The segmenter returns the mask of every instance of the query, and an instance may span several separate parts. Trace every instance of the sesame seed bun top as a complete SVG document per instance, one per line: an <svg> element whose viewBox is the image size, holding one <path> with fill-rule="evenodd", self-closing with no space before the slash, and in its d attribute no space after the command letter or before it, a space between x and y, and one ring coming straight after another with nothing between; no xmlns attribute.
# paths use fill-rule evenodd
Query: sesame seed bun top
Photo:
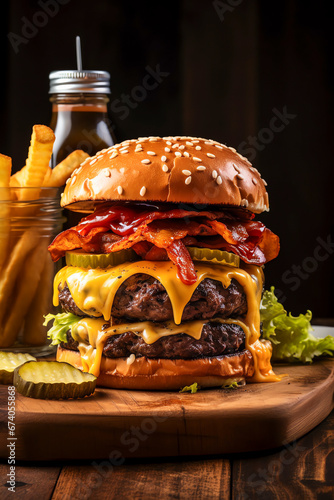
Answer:
<svg viewBox="0 0 334 500"><path fill-rule="evenodd" d="M198 138L175 136L177 137L151 137L128 140L97 153L96 156L87 159L76 169L68 180L62 198L61 205L74 211L91 212L98 203L108 201L152 201L217 205L225 205L235 207L243 207L257 214L269 209L269 203L264 181L257 170L233 148L228 147L215 141Z"/></svg>

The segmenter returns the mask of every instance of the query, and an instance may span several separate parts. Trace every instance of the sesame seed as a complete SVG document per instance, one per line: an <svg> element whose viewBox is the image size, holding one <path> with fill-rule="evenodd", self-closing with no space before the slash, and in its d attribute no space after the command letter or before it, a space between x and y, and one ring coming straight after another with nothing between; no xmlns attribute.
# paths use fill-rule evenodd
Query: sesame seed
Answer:
<svg viewBox="0 0 334 500"><path fill-rule="evenodd" d="M192 179L191 176L187 177L185 180L185 184L188 185L190 184Z"/></svg>
<svg viewBox="0 0 334 500"><path fill-rule="evenodd" d="M200 142L199 140L192 140L193 143L196 144Z"/></svg>
<svg viewBox="0 0 334 500"><path fill-rule="evenodd" d="M243 199L242 201L241 199L241 206L249 207L248 206L248 200L247 199Z"/></svg>
<svg viewBox="0 0 334 500"><path fill-rule="evenodd" d="M117 188L118 193L120 196L123 192L123 188L119 185Z"/></svg>
<svg viewBox="0 0 334 500"><path fill-rule="evenodd" d="M191 171L187 170L182 170L182 173L185 175L190 176L191 175Z"/></svg>
<svg viewBox="0 0 334 500"><path fill-rule="evenodd" d="M157 155L156 154L155 152L151 151L147 151L147 154L153 156Z"/></svg>
<svg viewBox="0 0 334 500"><path fill-rule="evenodd" d="M252 178L252 183L255 185L257 185L257 180L254 178Z"/></svg>
<svg viewBox="0 0 334 500"><path fill-rule="evenodd" d="M193 157L193 160L196 161L201 162L202 160L201 159L197 157Z"/></svg>
<svg viewBox="0 0 334 500"><path fill-rule="evenodd" d="M90 165L93 165L95 162L96 164L97 158L96 158L94 159L90 162Z"/></svg>
<svg viewBox="0 0 334 500"><path fill-rule="evenodd" d="M215 158L215 155L211 153L207 153L207 156L211 158Z"/></svg>
<svg viewBox="0 0 334 500"><path fill-rule="evenodd" d="M162 169L164 172L168 172L168 166L165 164L163 164L162 167Z"/></svg>
<svg viewBox="0 0 334 500"><path fill-rule="evenodd" d="M196 170L201 171L207 170L206 169L206 167L202 165L200 167L199 165L196 169Z"/></svg>
<svg viewBox="0 0 334 500"><path fill-rule="evenodd" d="M120 150L121 155L122 154L126 154L129 153L129 150Z"/></svg>
<svg viewBox="0 0 334 500"><path fill-rule="evenodd" d="M199 147L198 145L194 148L197 150L201 150L202 149L200 145Z"/></svg>
<svg viewBox="0 0 334 500"><path fill-rule="evenodd" d="M144 185L140 190L140 196L144 196L146 192L146 188Z"/></svg>
<svg viewBox="0 0 334 500"><path fill-rule="evenodd" d="M172 145L172 142L170 141L166 141L166 144L170 146Z"/></svg>
<svg viewBox="0 0 334 500"><path fill-rule="evenodd" d="M186 140L186 145L191 146L193 146L193 142L187 141Z"/></svg>
<svg viewBox="0 0 334 500"><path fill-rule="evenodd" d="M213 169L212 174L213 179L216 179L218 175L217 171L215 169L214 171Z"/></svg>
<svg viewBox="0 0 334 500"><path fill-rule="evenodd" d="M205 141L205 145L211 145L211 142L209 141Z"/></svg>
<svg viewBox="0 0 334 500"><path fill-rule="evenodd" d="M120 167L120 171L123 175L125 171L125 169L123 166L121 169Z"/></svg>
<svg viewBox="0 0 334 500"><path fill-rule="evenodd" d="M223 150L223 147L217 144L215 144L215 147L221 150Z"/></svg>
<svg viewBox="0 0 334 500"><path fill-rule="evenodd" d="M240 180L244 180L244 176L240 175L242 174L237 174L237 176L236 177Z"/></svg>
<svg viewBox="0 0 334 500"><path fill-rule="evenodd" d="M164 148L165 152L170 152L170 148L166 147L165 146L165 150Z"/></svg>
<svg viewBox="0 0 334 500"><path fill-rule="evenodd" d="M105 169L105 175L106 177L110 177L111 175L111 173L109 169Z"/></svg>
<svg viewBox="0 0 334 500"><path fill-rule="evenodd" d="M75 174L72 178L71 182L72 186L75 182L76 178Z"/></svg>
<svg viewBox="0 0 334 500"><path fill-rule="evenodd" d="M160 140L160 138L157 138L153 137L148 140L151 142L156 142Z"/></svg>
<svg viewBox="0 0 334 500"><path fill-rule="evenodd" d="M222 180L221 176L218 176L216 180L216 181L218 185L222 184Z"/></svg>
<svg viewBox="0 0 334 500"><path fill-rule="evenodd" d="M262 179L265 186L267 186L267 182L263 179Z"/></svg>
<svg viewBox="0 0 334 500"><path fill-rule="evenodd" d="M176 143L172 146L173 149L177 147L179 147L179 145L180 144Z"/></svg>
<svg viewBox="0 0 334 500"><path fill-rule="evenodd" d="M141 163L146 164L150 164L151 162L151 160L147 159L143 159L141 162Z"/></svg>
<svg viewBox="0 0 334 500"><path fill-rule="evenodd" d="M239 173L240 173L240 169L234 164L232 164L234 169Z"/></svg>
<svg viewBox="0 0 334 500"><path fill-rule="evenodd" d="M178 151L176 153L175 151L175 156L180 157L182 156L182 153Z"/></svg>
<svg viewBox="0 0 334 500"><path fill-rule="evenodd" d="M190 154L186 151L185 150L183 154L185 154L183 155L189 158L190 156Z"/></svg>
<svg viewBox="0 0 334 500"><path fill-rule="evenodd" d="M167 158L164 154L162 157L161 155L161 161L164 162L168 159Z"/></svg>
<svg viewBox="0 0 334 500"><path fill-rule="evenodd" d="M179 148L181 150L185 149L185 145L180 145Z"/></svg>
<svg viewBox="0 0 334 500"><path fill-rule="evenodd" d="M98 155L97 158L98 160L102 158L103 158L104 155Z"/></svg>
<svg viewBox="0 0 334 500"><path fill-rule="evenodd" d="M235 153L237 152L235 148L231 147L228 148Z"/></svg>

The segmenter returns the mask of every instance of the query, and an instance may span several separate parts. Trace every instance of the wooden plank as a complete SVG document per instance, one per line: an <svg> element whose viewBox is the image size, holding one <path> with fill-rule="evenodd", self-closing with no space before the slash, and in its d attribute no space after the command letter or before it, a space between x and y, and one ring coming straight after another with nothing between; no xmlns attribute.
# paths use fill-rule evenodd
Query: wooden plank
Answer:
<svg viewBox="0 0 334 500"><path fill-rule="evenodd" d="M135 500L177 499L181 500L196 499L228 500L230 496L230 466L229 461L224 459L206 460L198 460L180 461L164 463L150 462L127 462L123 465L113 467L110 462L94 462L90 465L78 467L72 466L64 466L51 500L66 500L91 498L104 500L137 499Z"/></svg>
<svg viewBox="0 0 334 500"><path fill-rule="evenodd" d="M334 490L333 460L334 438L333 428L334 424L334 411L326 420L310 433L298 440L282 448L275 453L269 455L247 456L233 461L233 473L232 496L233 500L244 500L255 498L269 500L276 499L289 500L301 498L311 500L321 498L332 499Z"/></svg>
<svg viewBox="0 0 334 500"><path fill-rule="evenodd" d="M15 493L8 491L8 484L6 484L7 476L9 472L9 468L7 464L0 464L0 476L2 479L0 485L0 498L3 500L8 500L14 498L28 500L49 500L55 487L61 468L61 466L43 466L43 467L34 465L26 466L15 466L16 484L15 489Z"/></svg>
<svg viewBox="0 0 334 500"><path fill-rule="evenodd" d="M330 412L333 407L334 369L334 360L324 360L308 366L279 366L274 369L279 373L287 372L289 376L278 383L266 384L249 384L237 390L202 390L196 394L169 392L155 392L116 390L97 388L95 396L77 401L47 401L30 399L17 394L16 416L17 458L23 460L104 459L116 450L124 457L177 456L201 455L261 450L281 446L283 442L298 438L320 423ZM0 430L0 456L6 459L7 453L6 447L7 429L3 426Z"/></svg>

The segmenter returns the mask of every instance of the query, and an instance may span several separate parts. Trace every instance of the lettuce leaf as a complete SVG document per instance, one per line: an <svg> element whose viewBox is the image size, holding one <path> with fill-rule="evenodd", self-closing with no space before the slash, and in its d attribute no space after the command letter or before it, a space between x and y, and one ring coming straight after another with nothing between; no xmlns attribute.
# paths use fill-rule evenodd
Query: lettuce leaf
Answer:
<svg viewBox="0 0 334 500"><path fill-rule="evenodd" d="M260 311L263 333L263 338L270 340L273 346L273 360L277 361L300 362L305 363L312 362L313 357L324 355L332 356L334 349L334 336L329 336L320 339L313 336L311 324L312 313L308 310L306 314L295 317L285 311L283 305L279 303L277 298L274 293L274 287L271 287L270 291L265 291L261 302Z"/></svg>
<svg viewBox="0 0 334 500"><path fill-rule="evenodd" d="M76 323L82 318L71 313L62 313L57 315L49 314L44 316L45 320L43 324L45 327L52 320L54 320L53 326L49 329L47 334L48 338L52 340L51 344L56 345L62 342L67 342L67 338L66 333Z"/></svg>
<svg viewBox="0 0 334 500"><path fill-rule="evenodd" d="M193 385L183 387L179 392L181 393L184 392L189 392L193 394L197 392L199 388L197 383L196 382L192 384Z"/></svg>

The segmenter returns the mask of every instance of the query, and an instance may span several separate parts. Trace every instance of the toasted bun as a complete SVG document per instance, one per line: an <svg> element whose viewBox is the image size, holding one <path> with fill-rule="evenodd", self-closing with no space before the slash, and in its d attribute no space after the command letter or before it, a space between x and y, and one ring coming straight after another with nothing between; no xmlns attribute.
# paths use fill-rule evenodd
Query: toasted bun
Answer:
<svg viewBox="0 0 334 500"><path fill-rule="evenodd" d="M143 357L137 358L129 365L126 358L119 358L113 359L102 356L101 371L97 382L98 386L120 389L155 390L176 390L196 382L202 387L221 387L226 379L236 379L241 380L251 377L254 372L254 364L252 356L248 349L236 354L211 358L204 358L192 360L150 359ZM59 346L57 352L57 361L64 361L80 369L82 368L80 352L64 349Z"/></svg>
<svg viewBox="0 0 334 500"><path fill-rule="evenodd" d="M65 188L61 205L74 211L91 212L99 202L119 200L126 201L154 201L199 204L224 205L236 207L244 207L255 213L270 209L264 181L257 170L233 148L228 147L215 141L200 138L182 137L152 137L128 140L100 152L95 156L84 161L79 168L74 171Z"/></svg>

